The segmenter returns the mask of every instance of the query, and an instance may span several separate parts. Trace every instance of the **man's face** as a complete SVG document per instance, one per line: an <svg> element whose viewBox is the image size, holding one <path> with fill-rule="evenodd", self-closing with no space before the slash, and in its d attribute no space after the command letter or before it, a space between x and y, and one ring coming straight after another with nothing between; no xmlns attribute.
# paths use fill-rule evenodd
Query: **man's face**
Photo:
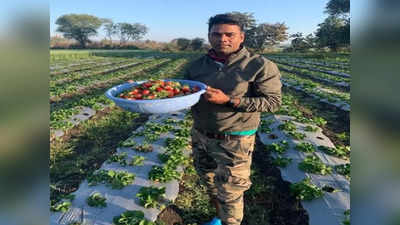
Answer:
<svg viewBox="0 0 400 225"><path fill-rule="evenodd" d="M244 34L245 33L241 32L240 27L236 25L224 24L217 24L212 26L210 31L208 35L209 41L212 47L218 54L227 55L231 54L239 49L240 45L244 40Z"/></svg>

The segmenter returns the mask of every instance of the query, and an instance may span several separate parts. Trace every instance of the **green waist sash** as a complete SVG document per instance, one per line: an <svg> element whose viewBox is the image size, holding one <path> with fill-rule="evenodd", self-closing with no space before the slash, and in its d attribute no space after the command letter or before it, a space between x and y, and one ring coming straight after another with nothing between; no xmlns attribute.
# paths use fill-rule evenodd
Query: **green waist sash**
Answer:
<svg viewBox="0 0 400 225"><path fill-rule="evenodd" d="M257 129L253 129L255 130L240 131L237 131L225 132L225 134L234 135L252 135L256 133L257 131Z"/></svg>

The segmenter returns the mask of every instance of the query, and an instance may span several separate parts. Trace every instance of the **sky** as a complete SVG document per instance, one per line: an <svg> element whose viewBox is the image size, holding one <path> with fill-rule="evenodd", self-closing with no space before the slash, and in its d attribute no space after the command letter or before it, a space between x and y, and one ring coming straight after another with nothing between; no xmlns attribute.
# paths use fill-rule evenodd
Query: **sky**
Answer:
<svg viewBox="0 0 400 225"><path fill-rule="evenodd" d="M173 39L182 37L192 39L196 37L207 39L207 23L209 18L216 14L235 11L253 13L257 24L262 23L269 23L284 22L289 27L288 32L290 34L301 32L305 35L315 32L318 26L327 16L324 12L326 4L329 0L282 0L278 1L274 0L205 0L201 1L167 0L116 0L112 1L102 0L91 1L87 0L70 0L66 1L56 0L49 0L50 24L50 35L55 36L57 27L55 22L59 16L72 13L81 14L88 14L103 18L111 19L116 23L120 22L139 23L146 25L149 29L148 33L143 37L143 40L149 39L157 41L168 42ZM93 39L100 39L104 38L104 32L99 28L99 36Z"/></svg>

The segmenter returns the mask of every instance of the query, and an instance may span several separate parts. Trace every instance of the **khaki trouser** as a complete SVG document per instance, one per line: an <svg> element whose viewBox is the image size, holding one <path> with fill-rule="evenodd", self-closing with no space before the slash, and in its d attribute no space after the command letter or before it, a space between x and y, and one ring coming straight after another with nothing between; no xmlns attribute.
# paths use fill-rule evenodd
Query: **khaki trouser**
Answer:
<svg viewBox="0 0 400 225"><path fill-rule="evenodd" d="M231 139L221 140L209 138L193 128L192 131L192 147L194 159L194 165L199 176L206 185L208 189L208 193L212 199L216 199L220 206L217 210L218 215L225 225L239 225L243 218L243 209L244 205L243 198L244 191L248 190L251 186L250 175L250 168L252 160L252 153L254 149L255 139L255 135L247 136L243 136L238 139Z"/></svg>

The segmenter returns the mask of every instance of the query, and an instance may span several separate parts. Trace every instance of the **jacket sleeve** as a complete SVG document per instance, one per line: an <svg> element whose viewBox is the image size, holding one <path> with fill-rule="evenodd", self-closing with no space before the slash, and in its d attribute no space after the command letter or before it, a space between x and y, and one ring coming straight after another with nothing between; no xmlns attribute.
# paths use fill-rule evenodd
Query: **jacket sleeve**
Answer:
<svg viewBox="0 0 400 225"><path fill-rule="evenodd" d="M278 111L280 107L282 102L281 89L282 85L280 79L280 73L278 68L276 64L270 61L266 60L260 72L257 73L253 84L254 93L256 93L256 97L240 97L240 103L236 107L238 111L247 112L273 112Z"/></svg>

